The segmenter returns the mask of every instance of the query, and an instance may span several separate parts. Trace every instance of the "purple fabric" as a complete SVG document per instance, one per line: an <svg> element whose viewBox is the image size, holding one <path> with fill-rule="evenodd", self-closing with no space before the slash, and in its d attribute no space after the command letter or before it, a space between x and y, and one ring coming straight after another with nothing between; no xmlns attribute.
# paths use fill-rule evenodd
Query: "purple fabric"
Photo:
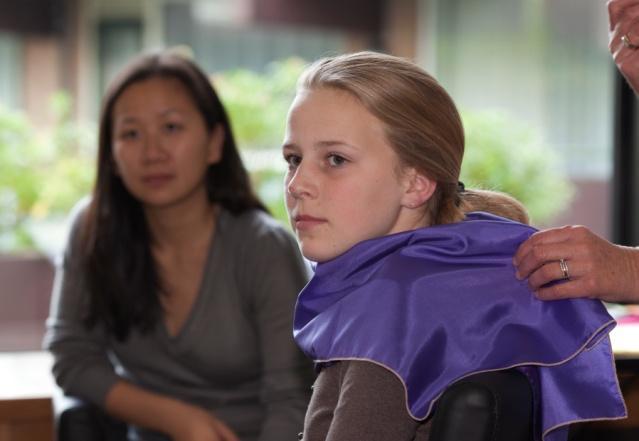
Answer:
<svg viewBox="0 0 639 441"><path fill-rule="evenodd" d="M538 424L546 441L564 440L567 432L561 426L576 421L625 417L626 410L618 385L608 334L615 324L599 300L567 300L544 302L537 300L524 282L515 279L512 258L519 245L534 232L533 228L492 215L477 212L469 214L463 222L414 230L361 242L339 257L317 265L315 275L298 297L295 314L294 333L297 343L308 356L317 362L351 359L364 359L380 363L397 374L407 387L407 405L414 419L425 419L431 412L434 402L451 383L475 372L504 369L516 366L535 366L538 383L533 387L539 394Z"/></svg>

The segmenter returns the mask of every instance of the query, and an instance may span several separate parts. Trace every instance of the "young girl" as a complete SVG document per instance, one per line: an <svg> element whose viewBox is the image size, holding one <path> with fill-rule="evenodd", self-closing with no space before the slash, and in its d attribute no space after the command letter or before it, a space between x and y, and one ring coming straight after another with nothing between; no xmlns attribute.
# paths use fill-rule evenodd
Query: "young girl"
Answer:
<svg viewBox="0 0 639 441"><path fill-rule="evenodd" d="M269 216L253 192L235 144L226 113L207 77L193 62L169 52L142 56L132 61L113 81L104 99L100 125L97 180L90 202L78 209L68 247L55 284L46 342L54 357L54 376L64 391L104 407L110 413L135 426L129 435L142 440L280 441L294 436L301 430L312 374L310 364L296 346L290 333L295 297L307 280L305 267L294 238Z"/></svg>
<svg viewBox="0 0 639 441"><path fill-rule="evenodd" d="M540 404L535 411L539 436L552 441L565 438L565 426L573 421L624 417L625 407L619 390L607 335L615 324L599 301L539 302L516 276L511 260L519 244L535 231L529 226L486 213L469 211L487 207L502 213L521 213L512 201L488 193L466 190L458 182L464 147L463 127L452 99L434 79L414 64L391 56L366 52L319 60L302 75L289 115L283 153L289 167L286 179L287 209L304 256L318 263L315 274L298 298L294 327L295 340L320 369L305 419L304 441L421 440L428 439L428 418L439 395L453 382L471 373L525 366Z"/></svg>

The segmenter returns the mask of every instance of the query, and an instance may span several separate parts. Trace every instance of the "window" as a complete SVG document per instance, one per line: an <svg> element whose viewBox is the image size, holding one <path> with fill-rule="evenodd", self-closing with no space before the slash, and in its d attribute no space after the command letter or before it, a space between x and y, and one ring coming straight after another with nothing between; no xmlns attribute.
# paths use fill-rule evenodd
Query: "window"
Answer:
<svg viewBox="0 0 639 441"><path fill-rule="evenodd" d="M550 147L560 154L571 178L577 185L577 193L572 205L552 224L581 223L606 236L610 235L610 218L609 183L612 172L613 108L613 67L607 48L607 10L600 0L423 0L421 21L431 25L428 35L431 42L424 50L437 77L451 93L462 109L497 109L535 128Z"/></svg>
<svg viewBox="0 0 639 441"><path fill-rule="evenodd" d="M202 20L195 14L194 5L169 3L165 7L165 37L167 46L187 45L193 49L196 58L207 71L216 72L237 68L245 68L260 71L271 61L296 55L310 61L328 54L340 52L345 44L345 39L341 33L336 31L301 29L290 27L265 27L261 26L241 27L230 24L210 23Z"/></svg>
<svg viewBox="0 0 639 441"><path fill-rule="evenodd" d="M106 86L117 72L132 58L138 54L142 47L141 26L139 20L105 20L100 23L99 30L99 85L100 97L104 93Z"/></svg>
<svg viewBox="0 0 639 441"><path fill-rule="evenodd" d="M0 33L0 104L10 108L18 108L21 106L22 74L22 47L20 38L11 34L5 33Z"/></svg>

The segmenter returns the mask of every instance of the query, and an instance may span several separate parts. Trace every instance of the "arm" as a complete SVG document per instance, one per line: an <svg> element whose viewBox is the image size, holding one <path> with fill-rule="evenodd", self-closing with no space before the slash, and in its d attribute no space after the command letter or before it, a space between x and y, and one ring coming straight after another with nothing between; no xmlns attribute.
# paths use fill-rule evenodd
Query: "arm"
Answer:
<svg viewBox="0 0 639 441"><path fill-rule="evenodd" d="M626 47L621 39L624 35L629 39L632 44L639 45L639 0L609 0L608 7L610 31L609 38L609 49L617 66L632 88L637 93L639 93L639 49Z"/></svg>
<svg viewBox="0 0 639 441"><path fill-rule="evenodd" d="M404 388L400 380L391 372L385 368L367 361L343 361L327 367L321 374L334 375L339 370L339 387L337 403L325 441L358 441L364 439L371 441L380 441L393 440L397 441L419 439L415 437L418 430L423 424L411 418L407 411ZM304 441L318 441L312 435L313 429L308 427L309 438L305 436ZM320 383L313 394L322 394Z"/></svg>
<svg viewBox="0 0 639 441"><path fill-rule="evenodd" d="M599 237L583 226L569 226L537 232L521 245L514 258L518 279L528 278L529 285L539 298L547 300L580 297L589 297L614 302L639 302L639 249L615 245ZM549 282L562 279L562 273L559 263L560 258L565 260L569 270L569 279L563 283L546 286Z"/></svg>
<svg viewBox="0 0 639 441"><path fill-rule="evenodd" d="M46 323L46 332L43 346L52 353L54 362L53 367L53 374L57 383L67 395L72 395L102 406L107 392L119 379L107 354L109 338L98 325L90 330L85 327L83 321L88 309L88 298L84 279L79 261L79 226L82 213L81 208L75 210L70 236L62 260L56 263L56 271L51 300L50 313Z"/></svg>
<svg viewBox="0 0 639 441"><path fill-rule="evenodd" d="M238 266L239 274L238 278L242 291L250 296L251 314L255 322L261 361L261 376L260 397L266 408L266 417L260 433L259 441L280 441L286 439L293 439L302 429L304 416L308 403L313 376L311 362L304 356L295 343L292 336L292 325L295 301L299 292L307 281L308 275L297 245L293 238L282 228L267 224L259 226L255 236L244 243L238 256L242 264Z"/></svg>
<svg viewBox="0 0 639 441"><path fill-rule="evenodd" d="M158 431L171 436L173 441L240 441L233 432L210 412L198 407L170 397L150 392L125 381L119 381L108 392L105 402L105 408L111 414L130 423Z"/></svg>

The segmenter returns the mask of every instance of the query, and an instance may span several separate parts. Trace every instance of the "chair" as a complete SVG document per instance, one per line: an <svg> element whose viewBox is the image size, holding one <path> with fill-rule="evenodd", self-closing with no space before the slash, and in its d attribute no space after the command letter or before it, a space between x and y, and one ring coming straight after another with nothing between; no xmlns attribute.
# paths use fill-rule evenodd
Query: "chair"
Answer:
<svg viewBox="0 0 639 441"><path fill-rule="evenodd" d="M433 418L429 441L531 441L533 436L533 426L532 422L533 402L532 389L525 375L516 370L480 373L470 376L455 383L447 389L438 402Z"/></svg>
<svg viewBox="0 0 639 441"><path fill-rule="evenodd" d="M53 397L53 406L55 423L56 441L127 441L127 428L126 424L111 417L104 412L99 407L76 398L63 395L62 390L57 390Z"/></svg>
<svg viewBox="0 0 639 441"><path fill-rule="evenodd" d="M532 418L533 400L531 388L526 377L515 369L505 371L481 373L470 376L451 385L439 399L434 415L429 441L532 441ZM56 419L57 441L126 441L126 425L108 416L96 406L77 399L60 395L54 397L54 412Z"/></svg>

